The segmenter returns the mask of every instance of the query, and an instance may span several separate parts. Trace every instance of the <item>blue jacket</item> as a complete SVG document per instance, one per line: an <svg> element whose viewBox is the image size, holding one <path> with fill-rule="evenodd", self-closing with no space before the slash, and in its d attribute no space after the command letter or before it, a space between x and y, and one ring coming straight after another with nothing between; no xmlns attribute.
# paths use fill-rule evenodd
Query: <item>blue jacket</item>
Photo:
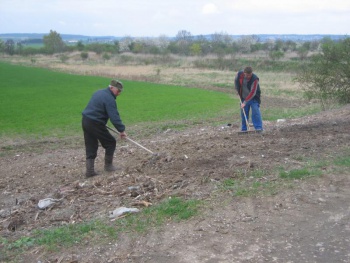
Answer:
<svg viewBox="0 0 350 263"><path fill-rule="evenodd" d="M109 88L105 88L97 91L93 94L88 104L82 113L82 115L92 120L103 123L105 126L109 119L114 126L119 132L123 132L125 129L125 125L123 124L118 111L116 101L116 97Z"/></svg>

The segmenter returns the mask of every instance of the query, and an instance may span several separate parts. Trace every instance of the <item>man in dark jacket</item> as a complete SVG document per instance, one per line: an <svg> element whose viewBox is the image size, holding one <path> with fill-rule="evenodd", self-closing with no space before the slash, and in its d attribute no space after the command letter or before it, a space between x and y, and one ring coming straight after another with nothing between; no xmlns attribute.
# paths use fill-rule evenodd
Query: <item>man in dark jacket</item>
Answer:
<svg viewBox="0 0 350 263"><path fill-rule="evenodd" d="M247 125L247 120L249 120L249 115L250 107L252 110L252 120L254 127L256 131L263 131L262 119L260 109L260 94L261 94L258 75L253 74L252 68L248 66L242 71L238 72L235 78L235 88L237 92L240 97L241 103L241 113L242 125L241 130L246 132L248 128Z"/></svg>
<svg viewBox="0 0 350 263"><path fill-rule="evenodd" d="M86 153L86 177L90 177L98 175L94 169L94 164L98 148L98 142L100 142L105 151L105 162L104 169L107 171L115 171L117 168L113 166L113 157L116 147L116 140L109 132L106 127L109 118L114 127L119 131L121 139L127 136L125 132L125 125L123 124L118 111L116 101L116 97L119 96L123 89L123 86L121 82L113 79L107 88L96 91L92 96L88 104L82 113L82 126L84 134Z"/></svg>

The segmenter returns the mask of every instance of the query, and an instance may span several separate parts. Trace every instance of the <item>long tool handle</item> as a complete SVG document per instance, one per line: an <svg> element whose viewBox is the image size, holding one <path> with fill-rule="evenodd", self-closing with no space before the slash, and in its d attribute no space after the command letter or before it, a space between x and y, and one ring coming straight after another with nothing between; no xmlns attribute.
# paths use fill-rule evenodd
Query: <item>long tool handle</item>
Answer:
<svg viewBox="0 0 350 263"><path fill-rule="evenodd" d="M248 130L250 129L248 120L245 112L244 108L241 107L241 109L243 112L245 119L247 127L247 131ZM242 104L242 102L240 102L240 107Z"/></svg>
<svg viewBox="0 0 350 263"><path fill-rule="evenodd" d="M154 153L150 150L140 144L133 140L128 137L126 137L126 139L133 143L141 148L154 155ZM108 129L114 132L115 133L120 134L118 131L111 128L107 126L106 125L107 129Z"/></svg>

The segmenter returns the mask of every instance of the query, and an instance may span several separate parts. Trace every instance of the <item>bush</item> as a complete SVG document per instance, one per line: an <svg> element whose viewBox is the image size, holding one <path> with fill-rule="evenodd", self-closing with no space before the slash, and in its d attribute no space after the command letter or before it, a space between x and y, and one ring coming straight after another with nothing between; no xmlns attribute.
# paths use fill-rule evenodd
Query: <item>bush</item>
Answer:
<svg viewBox="0 0 350 263"><path fill-rule="evenodd" d="M322 53L312 57L310 62L306 63L297 77L296 80L301 86L305 92L306 97L309 99L319 99L322 109L325 110L329 108L332 104L337 103L341 104L350 103L350 38L347 38L338 42L334 42L326 39L322 45Z"/></svg>
<svg viewBox="0 0 350 263"><path fill-rule="evenodd" d="M269 56L273 61L278 60L284 57L284 52L280 51L271 51L270 53L269 51Z"/></svg>
<svg viewBox="0 0 350 263"><path fill-rule="evenodd" d="M81 52L81 54L80 55L83 60L86 60L88 58L89 54L86 52Z"/></svg>

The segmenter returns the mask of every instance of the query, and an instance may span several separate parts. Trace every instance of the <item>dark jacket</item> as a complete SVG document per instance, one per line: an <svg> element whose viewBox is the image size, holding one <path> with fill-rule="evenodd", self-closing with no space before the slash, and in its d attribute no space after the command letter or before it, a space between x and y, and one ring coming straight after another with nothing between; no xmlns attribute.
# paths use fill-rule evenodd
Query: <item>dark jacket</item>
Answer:
<svg viewBox="0 0 350 263"><path fill-rule="evenodd" d="M100 122L106 125L109 119L114 126L119 132L123 132L125 129L125 125L123 124L118 111L116 101L116 97L109 88L105 88L107 89L102 89L95 92L92 96L88 104L82 113L82 115L92 120Z"/></svg>
<svg viewBox="0 0 350 263"><path fill-rule="evenodd" d="M243 71L239 71L236 76L235 79L235 87L240 97L242 102L245 101L247 102L253 99L258 101L259 103L261 102L260 95L261 93L258 76L253 73L251 78L247 84L247 87L250 93L246 96L243 95L243 87L244 73Z"/></svg>

